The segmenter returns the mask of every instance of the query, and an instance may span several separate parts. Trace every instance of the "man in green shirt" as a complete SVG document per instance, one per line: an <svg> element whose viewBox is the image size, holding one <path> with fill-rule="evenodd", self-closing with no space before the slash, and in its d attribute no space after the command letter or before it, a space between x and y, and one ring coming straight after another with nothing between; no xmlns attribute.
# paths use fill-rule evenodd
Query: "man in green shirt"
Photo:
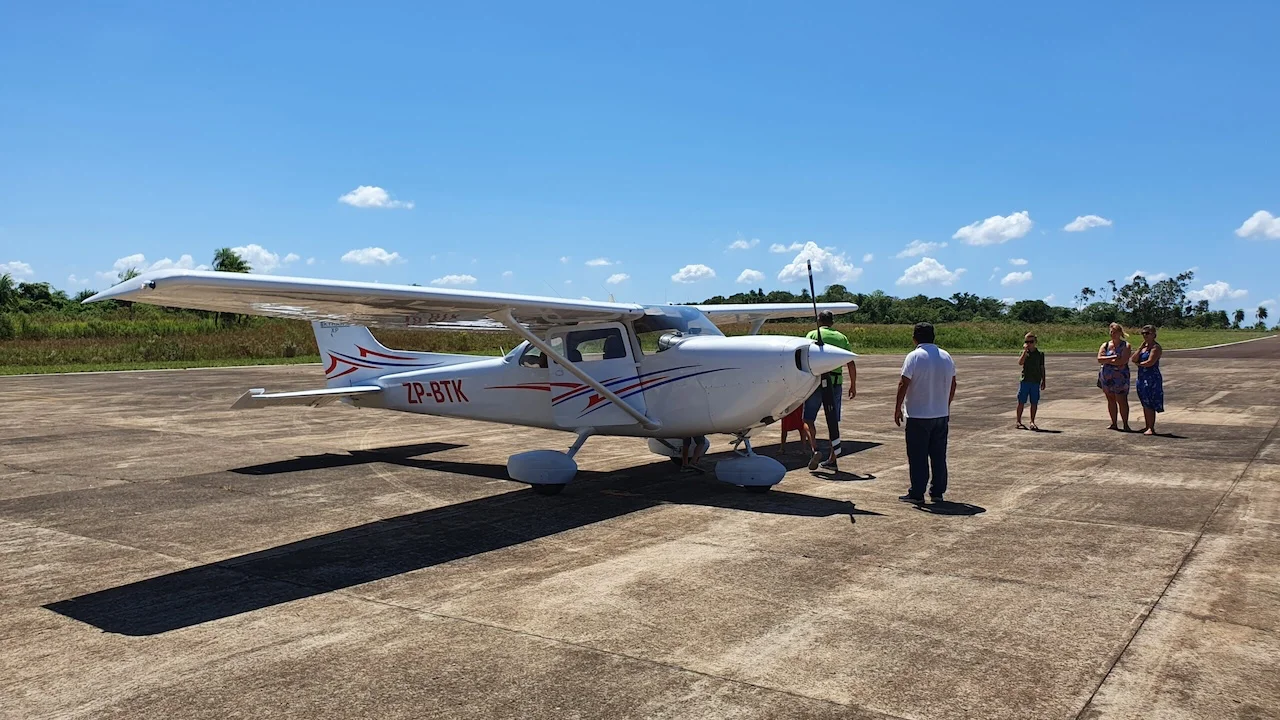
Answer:
<svg viewBox="0 0 1280 720"><path fill-rule="evenodd" d="M843 369L838 368L824 377L823 382L829 382L833 387L833 403L834 417L827 417L828 427L832 429L830 441L831 451L826 462L820 463L823 469L838 470L837 463L840 447L838 425L841 414L842 399ZM821 331L822 342L852 352L848 338L842 333L833 329L834 317L830 311L823 311L819 316L819 329L809 332L806 338L816 342ZM818 410L822 405L822 394L823 388L821 384L804 403L803 418L812 437L816 438L815 425ZM852 360L846 365L849 371L848 398L852 401L856 396L856 363ZM809 469L814 470L818 469L820 461L819 453L815 452L810 458Z"/></svg>

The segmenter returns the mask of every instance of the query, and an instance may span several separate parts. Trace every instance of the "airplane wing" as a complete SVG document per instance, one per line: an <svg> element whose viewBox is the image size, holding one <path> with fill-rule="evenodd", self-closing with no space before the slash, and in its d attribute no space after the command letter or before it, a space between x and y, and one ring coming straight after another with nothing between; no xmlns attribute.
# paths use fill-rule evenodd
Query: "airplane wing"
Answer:
<svg viewBox="0 0 1280 720"><path fill-rule="evenodd" d="M601 302L464 290L207 271L166 269L142 274L97 294L84 302L116 300L230 313L337 322L376 327L451 329L504 329L488 318L489 314L509 308L517 321L533 329L587 322L605 322L643 316L644 308L636 304Z"/></svg>
<svg viewBox="0 0 1280 720"><path fill-rule="evenodd" d="M815 312L813 303L759 303L757 304L733 304L699 305L694 306L708 317L716 326L734 323L744 323L775 319L798 318L812 318ZM832 303L817 303L817 311L827 310L837 315L854 312L859 308L855 303L834 302Z"/></svg>

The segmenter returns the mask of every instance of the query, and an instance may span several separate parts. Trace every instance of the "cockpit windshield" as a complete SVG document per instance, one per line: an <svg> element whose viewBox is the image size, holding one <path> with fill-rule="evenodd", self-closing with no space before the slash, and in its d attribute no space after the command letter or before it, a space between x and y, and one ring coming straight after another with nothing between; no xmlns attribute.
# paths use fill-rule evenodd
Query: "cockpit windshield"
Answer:
<svg viewBox="0 0 1280 720"><path fill-rule="evenodd" d="M685 336L701 335L706 336L723 336L722 332L700 311L693 307L676 305L646 307L644 316L633 321L633 326L644 354L654 354L660 350L659 339L664 335L675 333Z"/></svg>

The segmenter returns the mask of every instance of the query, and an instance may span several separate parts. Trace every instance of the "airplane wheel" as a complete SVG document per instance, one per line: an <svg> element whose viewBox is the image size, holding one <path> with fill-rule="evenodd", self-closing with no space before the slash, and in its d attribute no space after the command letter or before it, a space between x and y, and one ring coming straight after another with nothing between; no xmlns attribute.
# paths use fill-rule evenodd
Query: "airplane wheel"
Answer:
<svg viewBox="0 0 1280 720"><path fill-rule="evenodd" d="M769 485L754 485L750 486L743 486L743 489L752 493L760 494L768 492L773 486Z"/></svg>
<svg viewBox="0 0 1280 720"><path fill-rule="evenodd" d="M531 486L535 493L544 496L553 496L559 494L564 488L566 484L535 484Z"/></svg>

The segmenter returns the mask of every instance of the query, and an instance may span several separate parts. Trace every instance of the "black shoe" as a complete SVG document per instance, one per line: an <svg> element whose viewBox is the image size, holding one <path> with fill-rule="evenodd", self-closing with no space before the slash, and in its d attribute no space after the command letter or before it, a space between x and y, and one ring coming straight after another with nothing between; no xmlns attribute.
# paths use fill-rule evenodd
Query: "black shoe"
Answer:
<svg viewBox="0 0 1280 720"><path fill-rule="evenodd" d="M930 495L930 501L935 504L941 504L945 502L943 495Z"/></svg>
<svg viewBox="0 0 1280 720"><path fill-rule="evenodd" d="M819 464L819 468L826 470L829 470L834 472L838 472L838 467L836 461L827 461Z"/></svg>
<svg viewBox="0 0 1280 720"><path fill-rule="evenodd" d="M923 504L924 500L923 497L916 497L909 494L900 496L898 499L901 501L914 504Z"/></svg>

